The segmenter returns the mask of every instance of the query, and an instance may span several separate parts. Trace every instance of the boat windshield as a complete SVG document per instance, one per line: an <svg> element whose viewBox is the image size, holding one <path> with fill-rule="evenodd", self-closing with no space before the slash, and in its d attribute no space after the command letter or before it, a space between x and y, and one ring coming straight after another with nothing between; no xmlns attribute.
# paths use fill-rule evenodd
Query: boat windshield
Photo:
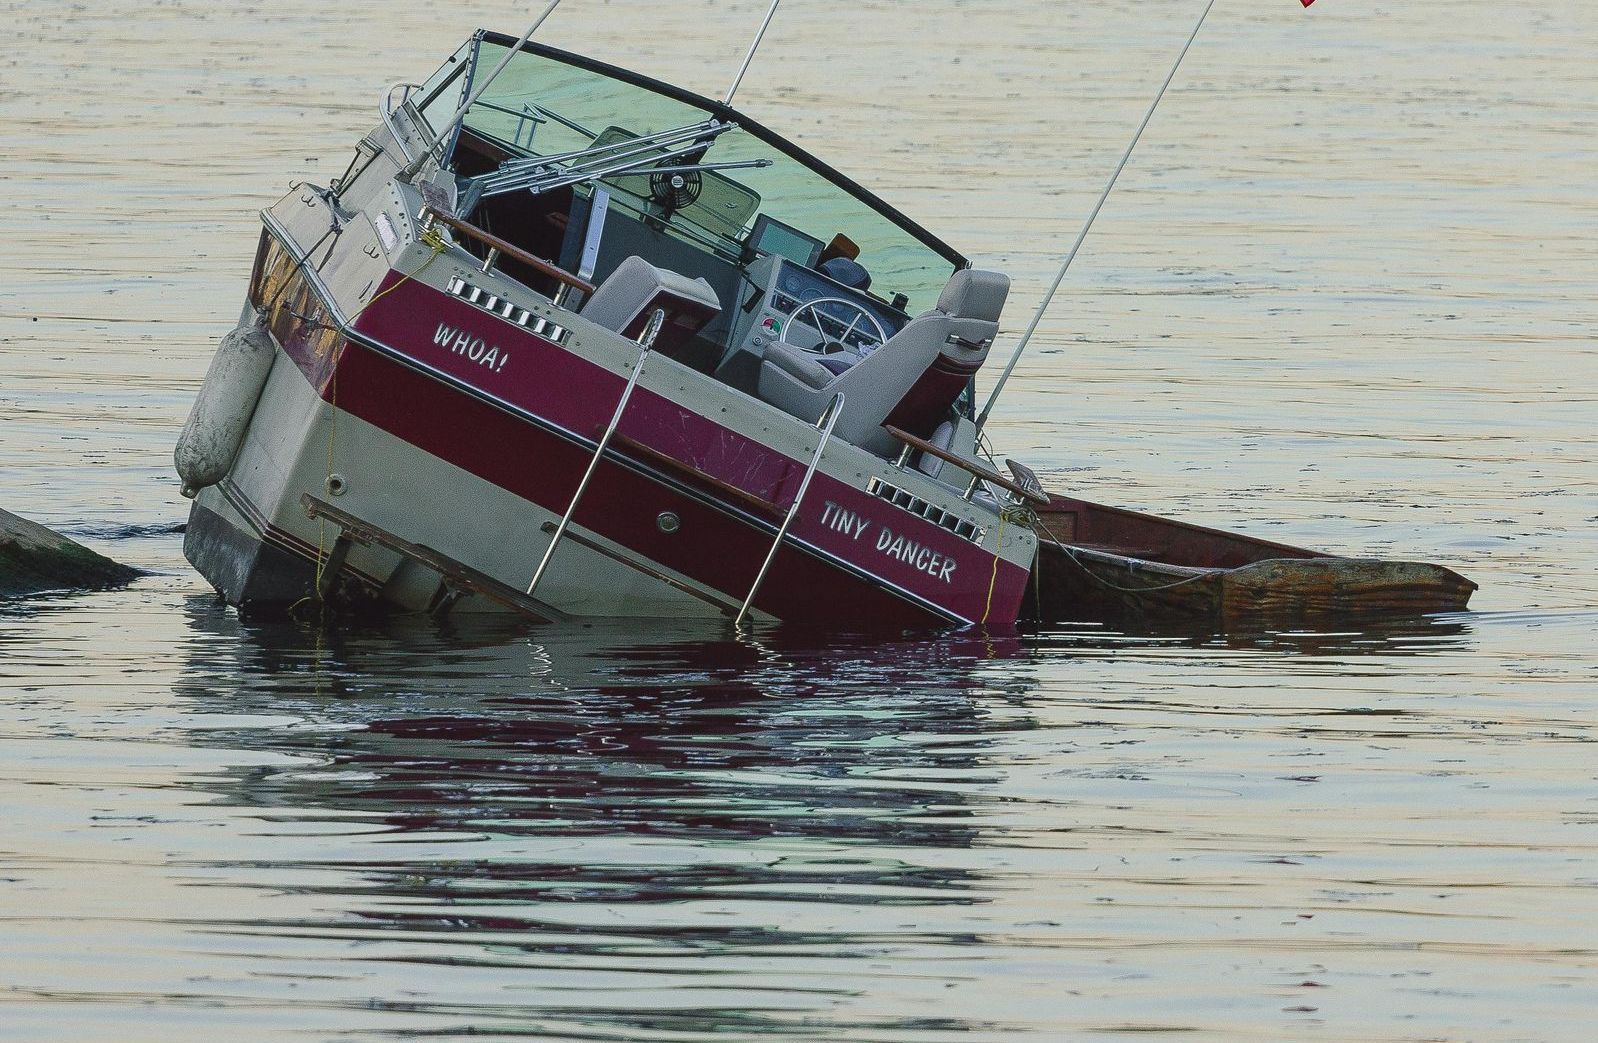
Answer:
<svg viewBox="0 0 1598 1043"><path fill-rule="evenodd" d="M469 112L447 159L464 185L489 197L497 190L528 197L520 182L503 181L508 171L538 172L520 159L551 156L565 179L578 163L593 163L594 148L608 146L623 170L598 174L549 188L548 212L522 208L559 231L582 220L597 188L605 189L610 209L657 230L668 229L679 246L699 251L710 262L747 273L760 256L779 255L813 267L825 259L824 249L841 235L858 248L857 262L870 274L870 294L911 315L932 307L953 272L966 264L958 253L861 188L790 143L723 105L664 84L565 52L530 44L514 57ZM458 52L420 91L422 113L436 126L456 110L472 84L497 65L515 41L493 34L481 34ZM680 185L664 179L653 170L674 165L698 168ZM551 239L548 257L560 248L565 262L576 264L571 233L558 245ZM500 209L501 235L510 220ZM547 191L535 182L533 194Z"/></svg>

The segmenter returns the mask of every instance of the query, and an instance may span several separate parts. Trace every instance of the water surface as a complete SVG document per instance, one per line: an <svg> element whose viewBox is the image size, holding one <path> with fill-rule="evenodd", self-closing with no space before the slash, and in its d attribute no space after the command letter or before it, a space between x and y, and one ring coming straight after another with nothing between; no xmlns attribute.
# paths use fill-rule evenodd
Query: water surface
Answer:
<svg viewBox="0 0 1598 1043"><path fill-rule="evenodd" d="M153 572L126 591L0 607L0 1038L26 1041L444 1037L615 1040L979 1041L1092 1038L1581 1040L1598 1005L1595 456L1598 17L1580 5L1318 3L1219 4L1019 374L992 438L1063 490L1331 551L1435 559L1482 583L1473 612L1393 627L1221 635L1125 634L1084 626L1004 638L856 642L664 625L541 630L412 621L339 631L239 622L182 562L170 448L215 341L237 316L260 209L298 178L336 177L389 81L421 77L479 21L515 32L523 5L113 3L68 6L0 2L11 41L0 61L7 247L0 255L0 502ZM787 2L738 99L1016 283L1006 327L1019 329L1199 8L1191 3ZM703 0L568 4L549 22L547 40L719 95L765 5Z"/></svg>

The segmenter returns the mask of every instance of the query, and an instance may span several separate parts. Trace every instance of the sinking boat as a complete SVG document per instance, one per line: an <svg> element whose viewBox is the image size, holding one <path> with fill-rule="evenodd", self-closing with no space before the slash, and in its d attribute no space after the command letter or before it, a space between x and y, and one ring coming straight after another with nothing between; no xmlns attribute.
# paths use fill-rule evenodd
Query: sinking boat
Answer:
<svg viewBox="0 0 1598 1043"><path fill-rule="evenodd" d="M1038 542L1016 505L1037 496L978 458L970 382L991 348L1010 285L802 148L725 104L572 53L479 31L424 84L393 87L346 174L328 189L305 184L268 208L241 324L223 343L178 448L179 472L194 499L184 552L231 604L283 611L308 598L426 610L462 604L511 608L534 617L736 615L852 627L1011 624L1017 617ZM488 68L507 64L452 128L446 121Z"/></svg>
<svg viewBox="0 0 1598 1043"><path fill-rule="evenodd" d="M980 452L974 381L996 339L1010 280L973 267L962 253L817 157L729 105L577 54L480 30L422 84L395 84L344 175L327 187L304 184L267 209L241 323L221 344L177 448L177 469L193 502L184 553L231 605L275 613L309 603L422 611L507 610L533 618L726 616L845 627L1011 626L1022 616L1051 499L1022 465L1003 475Z"/></svg>

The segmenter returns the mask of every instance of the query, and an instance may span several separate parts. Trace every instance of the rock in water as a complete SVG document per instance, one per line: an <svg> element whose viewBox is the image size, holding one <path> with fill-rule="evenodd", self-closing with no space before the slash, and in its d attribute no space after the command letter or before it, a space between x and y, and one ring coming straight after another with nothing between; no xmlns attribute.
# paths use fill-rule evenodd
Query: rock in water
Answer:
<svg viewBox="0 0 1598 1043"><path fill-rule="evenodd" d="M54 590L81 589L103 589L126 584L139 575L139 570L120 564L42 526L0 509L0 597Z"/></svg>

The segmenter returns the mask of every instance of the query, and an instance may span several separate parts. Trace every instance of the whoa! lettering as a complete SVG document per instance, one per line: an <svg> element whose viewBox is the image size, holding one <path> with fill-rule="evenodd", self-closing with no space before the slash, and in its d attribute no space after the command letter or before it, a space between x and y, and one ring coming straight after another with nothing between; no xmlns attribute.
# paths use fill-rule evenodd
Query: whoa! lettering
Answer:
<svg viewBox="0 0 1598 1043"><path fill-rule="evenodd" d="M440 322L434 336L435 345L446 348L454 354L460 355L497 373L504 371L509 359L509 352L498 347L489 345L484 339Z"/></svg>

